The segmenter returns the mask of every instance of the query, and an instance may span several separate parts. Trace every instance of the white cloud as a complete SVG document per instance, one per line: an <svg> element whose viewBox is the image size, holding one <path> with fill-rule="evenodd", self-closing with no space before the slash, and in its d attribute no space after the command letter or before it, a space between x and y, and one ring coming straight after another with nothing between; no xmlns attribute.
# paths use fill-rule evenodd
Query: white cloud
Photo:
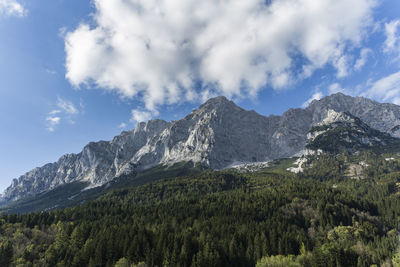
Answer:
<svg viewBox="0 0 400 267"><path fill-rule="evenodd" d="M396 104L400 104L400 71L392 74L378 80L372 83L367 91L362 95L384 102L391 102Z"/></svg>
<svg viewBox="0 0 400 267"><path fill-rule="evenodd" d="M127 127L127 124L123 122L124 123L121 123L118 127L119 129L123 129Z"/></svg>
<svg viewBox="0 0 400 267"><path fill-rule="evenodd" d="M400 33L399 29L400 23L400 19L397 19L385 24L385 31L386 39L384 43L384 52L389 53L399 53L399 57L400 55Z"/></svg>
<svg viewBox="0 0 400 267"><path fill-rule="evenodd" d="M75 124L74 118L78 113L79 115L79 111L73 103L67 100L58 97L56 105L55 104L56 108L51 110L48 114L46 118L46 129L50 131L50 132L54 132L56 128L57 124L58 125L63 121L64 121L72 125ZM81 102L81 108L83 104Z"/></svg>
<svg viewBox="0 0 400 267"><path fill-rule="evenodd" d="M348 90L343 88L339 83L335 83L331 84L328 88L329 95L337 93L341 92L339 93L349 94Z"/></svg>
<svg viewBox="0 0 400 267"><path fill-rule="evenodd" d="M369 56L373 53L371 49L367 48L363 48L360 53L360 58L358 58L355 64L354 69L358 71L359 70L361 70L364 65L365 65L367 61Z"/></svg>
<svg viewBox="0 0 400 267"><path fill-rule="evenodd" d="M227 0L223 1L205 0L200 1L196 0L94 0L95 8L93 24L81 24L75 31L65 33L65 40L67 79L76 87L85 84L117 92L124 97L140 97L148 112L155 112L159 105L200 99L205 95L223 94L229 97L253 97L268 84L277 89L288 86L292 81L311 76L314 71L327 65L331 65L337 69L337 77L344 77L349 74L349 51L355 47L360 47L369 26L373 25L372 10L376 4L376 0L276 0L267 5L265 0ZM303 69L304 73L299 74L294 69ZM302 58L303 65L297 65L300 61L296 58Z"/></svg>
<svg viewBox="0 0 400 267"><path fill-rule="evenodd" d="M58 73L54 70L46 68L45 71L46 73L51 75L55 75Z"/></svg>
<svg viewBox="0 0 400 267"><path fill-rule="evenodd" d="M75 106L72 102L58 98L57 105L58 109L59 108L66 113L72 115L79 113L78 109Z"/></svg>
<svg viewBox="0 0 400 267"><path fill-rule="evenodd" d="M337 72L337 78L342 78L348 76L349 74L348 57L346 56L342 56L335 62L334 63L335 68L336 66Z"/></svg>
<svg viewBox="0 0 400 267"><path fill-rule="evenodd" d="M153 114L151 112L138 109L133 109L131 112L132 115L131 120L134 123L142 122L150 120L153 116Z"/></svg>
<svg viewBox="0 0 400 267"><path fill-rule="evenodd" d="M7 16L12 16L23 17L27 12L25 8L18 2L15 0L0 0L0 16L4 15Z"/></svg>
<svg viewBox="0 0 400 267"><path fill-rule="evenodd" d="M46 116L47 126L47 130L51 132L53 132L54 131L56 126L60 123L61 118L60 117L52 116L48 116L47 118Z"/></svg>
<svg viewBox="0 0 400 267"><path fill-rule="evenodd" d="M320 100L323 96L324 98L324 94L322 92L318 91L316 91L308 100L303 103L302 107L305 108L310 104L311 104L311 102L315 100Z"/></svg>
<svg viewBox="0 0 400 267"><path fill-rule="evenodd" d="M56 109L51 111L50 110L49 115L55 115L61 113L61 110L58 110Z"/></svg>

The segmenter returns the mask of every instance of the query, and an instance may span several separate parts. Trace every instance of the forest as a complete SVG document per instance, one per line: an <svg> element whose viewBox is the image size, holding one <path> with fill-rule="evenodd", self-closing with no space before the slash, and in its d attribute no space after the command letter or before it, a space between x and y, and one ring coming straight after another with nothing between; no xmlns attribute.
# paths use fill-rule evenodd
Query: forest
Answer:
<svg viewBox="0 0 400 267"><path fill-rule="evenodd" d="M296 174L285 171L285 161L277 161L269 168L254 172L238 172L233 170L217 171L206 170L198 174L160 180L137 186L113 190L95 200L72 207L51 211L22 214L0 214L0 266L213 266L399 266L398 242L399 236L400 197L400 161L396 157L368 152L351 155L344 152L336 155L325 155L310 159L304 172ZM362 176L349 178L349 166L360 162L364 165Z"/></svg>

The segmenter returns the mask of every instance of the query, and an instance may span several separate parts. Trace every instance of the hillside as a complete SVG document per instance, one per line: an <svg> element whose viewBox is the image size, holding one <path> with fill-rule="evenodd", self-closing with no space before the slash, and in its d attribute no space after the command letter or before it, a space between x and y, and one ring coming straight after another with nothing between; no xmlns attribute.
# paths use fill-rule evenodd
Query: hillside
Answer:
<svg viewBox="0 0 400 267"><path fill-rule="evenodd" d="M62 210L21 215L2 215L0 222L0 252L1 266L21 264L25 266L37 265L54 266L110 266L144 262L147 266L259 266L269 266L268 262L285 262L294 266L369 266L375 264L379 266L389 266L394 258L400 203L399 194L400 172L400 159L388 159L370 152L359 154L351 156L344 154L325 156L312 163L313 167L298 175L281 170L280 164L288 164L281 161L262 171L243 173L232 171L206 171L200 174L166 180L162 180L132 188L118 189L86 204ZM365 179L349 179L345 177L346 166L357 162L362 158L368 166L364 168Z"/></svg>
<svg viewBox="0 0 400 267"><path fill-rule="evenodd" d="M347 151L350 153L355 153L362 150L374 150L378 152L393 152L400 151L400 138L392 137L390 134L382 132L372 128L357 117L345 112L337 112L333 110L328 110L328 116L321 122L312 127L307 136L307 143L306 148L313 150L321 150L330 153L338 153L343 151Z"/></svg>

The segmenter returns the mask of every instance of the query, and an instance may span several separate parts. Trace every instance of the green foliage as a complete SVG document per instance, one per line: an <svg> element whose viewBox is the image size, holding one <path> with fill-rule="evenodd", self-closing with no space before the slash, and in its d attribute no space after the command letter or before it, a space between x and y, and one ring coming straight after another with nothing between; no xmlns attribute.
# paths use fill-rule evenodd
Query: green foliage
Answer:
<svg viewBox="0 0 400 267"><path fill-rule="evenodd" d="M400 139L393 137L386 133L381 132L370 127L361 121L359 118L353 117L355 123L345 122L336 122L326 125L315 126L311 128L310 133L322 132L313 139L314 140L309 141L306 147L313 150L317 150L319 149L332 154L336 154L345 151L352 153L364 150L372 150L379 153L386 152L395 152L400 150Z"/></svg>
<svg viewBox="0 0 400 267"><path fill-rule="evenodd" d="M8 239L7 241L0 243L0 266L6 266L4 267L10 266L13 256L13 249L12 244Z"/></svg>
<svg viewBox="0 0 400 267"><path fill-rule="evenodd" d="M292 255L285 256L281 255L277 255L275 256L263 257L258 263L257 261L256 267L300 267L303 266L299 263L295 261L295 257Z"/></svg>
<svg viewBox="0 0 400 267"><path fill-rule="evenodd" d="M146 183L153 182L161 179L172 178L187 175L194 175L204 170L204 167L198 164L196 165L190 161L177 163L170 166L158 165L139 173L134 173L120 177L102 186L84 190L83 189L89 185L85 182L75 182L62 185L50 191L41 193L32 197L24 198L2 207L0 202L0 212L15 213L25 213L64 208L74 206L97 198L105 193L119 188L134 187L142 185Z"/></svg>
<svg viewBox="0 0 400 267"><path fill-rule="evenodd" d="M231 171L207 171L171 179L159 180L129 188L114 189L93 201L75 207L46 212L23 214L3 214L0 219L0 266L135 266L339 266L380 266L397 261L396 246L400 213L399 185L400 181L399 165L396 160L386 161L384 157L369 153L351 155L344 154L321 156L308 163L313 167L302 174L296 175L286 172L281 168L272 168L258 172L241 174ZM363 160L368 164L366 179L360 180L345 179L343 175L347 164Z"/></svg>
<svg viewBox="0 0 400 267"><path fill-rule="evenodd" d="M286 168L292 167L294 162L295 162L297 158L281 158L283 159L278 159L274 160L271 162L269 162L270 168L271 169L275 169L282 170L284 171L288 169Z"/></svg>
<svg viewBox="0 0 400 267"><path fill-rule="evenodd" d="M24 198L11 203L3 207L0 207L0 212L24 213L28 212L59 208L60 207L65 207L64 205L69 202L67 198L70 198L70 202L77 204L71 196L75 196L85 188L89 184L85 182L75 182L73 183L66 184L58 187L53 190L36 195L36 196Z"/></svg>
<svg viewBox="0 0 400 267"><path fill-rule="evenodd" d="M126 258L122 258L116 262L115 267L129 267L131 266L129 262Z"/></svg>

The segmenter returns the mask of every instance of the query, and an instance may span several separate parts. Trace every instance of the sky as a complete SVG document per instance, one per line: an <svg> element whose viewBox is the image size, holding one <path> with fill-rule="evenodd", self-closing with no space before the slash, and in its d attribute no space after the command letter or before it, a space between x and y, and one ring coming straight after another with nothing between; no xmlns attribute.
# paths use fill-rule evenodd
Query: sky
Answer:
<svg viewBox="0 0 400 267"><path fill-rule="evenodd" d="M109 140L123 130L133 129L137 122L157 118L169 121L180 119L210 97L224 95L246 109L251 109L263 115L279 115L290 108L306 107L311 101L338 92L354 96L363 96L382 102L400 104L400 0L187 0L0 0L0 191L4 190L13 179L36 167L55 161L64 153L77 153L90 141Z"/></svg>

